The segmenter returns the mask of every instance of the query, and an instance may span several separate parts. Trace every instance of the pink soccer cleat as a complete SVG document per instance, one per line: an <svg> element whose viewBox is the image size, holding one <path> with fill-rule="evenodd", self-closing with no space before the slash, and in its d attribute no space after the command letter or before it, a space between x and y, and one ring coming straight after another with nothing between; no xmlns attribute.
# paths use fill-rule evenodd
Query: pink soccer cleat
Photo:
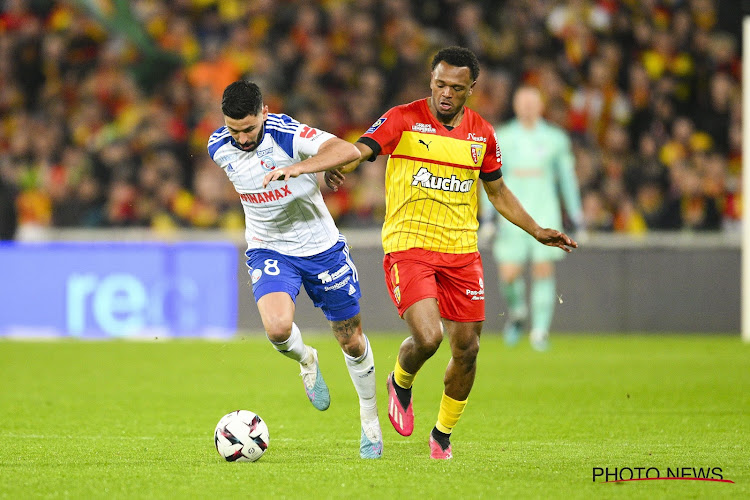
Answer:
<svg viewBox="0 0 750 500"><path fill-rule="evenodd" d="M444 450L442 447L434 438L431 433L429 438L430 452L430 458L443 460L448 459L452 459L452 449L450 443Z"/></svg>
<svg viewBox="0 0 750 500"><path fill-rule="evenodd" d="M411 393L409 400L408 407L404 408L399 399L395 387L395 383L393 379L393 371L388 375L387 386L389 398L388 409L388 413L390 421L397 432L403 436L408 436L412 434L414 427L414 414Z"/></svg>

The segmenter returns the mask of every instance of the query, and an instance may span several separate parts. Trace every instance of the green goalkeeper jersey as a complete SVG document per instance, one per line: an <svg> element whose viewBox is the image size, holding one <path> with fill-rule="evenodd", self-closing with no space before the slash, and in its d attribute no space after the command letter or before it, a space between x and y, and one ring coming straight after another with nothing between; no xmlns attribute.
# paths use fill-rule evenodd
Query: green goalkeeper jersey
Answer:
<svg viewBox="0 0 750 500"><path fill-rule="evenodd" d="M580 195L569 138L563 130L540 119L533 129L524 128L518 120L514 120L496 130L498 143L502 153L502 174L505 182L527 211L541 226L562 229L561 199L567 214L578 230L582 223L582 212ZM496 212L484 193L482 197L483 220L488 220L495 217Z"/></svg>

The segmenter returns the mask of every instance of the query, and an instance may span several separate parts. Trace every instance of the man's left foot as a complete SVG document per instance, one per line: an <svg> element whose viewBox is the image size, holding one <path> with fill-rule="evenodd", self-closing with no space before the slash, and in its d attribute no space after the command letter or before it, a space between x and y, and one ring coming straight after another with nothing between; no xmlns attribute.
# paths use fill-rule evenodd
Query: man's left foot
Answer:
<svg viewBox="0 0 750 500"><path fill-rule="evenodd" d="M450 442L450 435L441 433L434 428L430 435L429 439L430 451L430 458L443 460L448 459L452 459L452 450Z"/></svg>

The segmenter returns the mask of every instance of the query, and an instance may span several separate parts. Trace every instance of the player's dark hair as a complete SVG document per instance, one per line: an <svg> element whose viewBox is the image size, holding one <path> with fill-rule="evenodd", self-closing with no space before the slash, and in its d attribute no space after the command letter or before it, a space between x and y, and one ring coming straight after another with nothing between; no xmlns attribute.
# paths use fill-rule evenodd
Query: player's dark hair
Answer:
<svg viewBox="0 0 750 500"><path fill-rule="evenodd" d="M442 61L453 66L460 67L469 67L472 80L475 81L479 74L480 69L478 59L472 51L466 48L458 46L451 46L442 49L436 53L432 60L431 70L434 70L437 65Z"/></svg>
<svg viewBox="0 0 750 500"><path fill-rule="evenodd" d="M249 115L256 116L261 112L263 102L260 88L254 83L243 80L239 80L232 83L225 88L222 98L222 111L224 115L230 118L239 120L244 118Z"/></svg>

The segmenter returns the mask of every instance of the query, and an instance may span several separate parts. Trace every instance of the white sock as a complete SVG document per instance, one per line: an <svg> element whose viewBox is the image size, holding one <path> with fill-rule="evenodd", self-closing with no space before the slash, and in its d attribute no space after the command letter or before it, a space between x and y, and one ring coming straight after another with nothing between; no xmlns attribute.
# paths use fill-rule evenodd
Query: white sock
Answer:
<svg viewBox="0 0 750 500"><path fill-rule="evenodd" d="M271 342L275 349L284 355L300 363L302 363L309 354L307 347L302 340L301 333L296 323L293 322L290 336L283 342Z"/></svg>
<svg viewBox="0 0 750 500"><path fill-rule="evenodd" d="M369 339L365 336L366 345L364 354L358 358L354 358L343 352L345 360L352 381L359 397L360 407L360 418L364 421L370 421L378 419L376 400L376 383L374 361L374 357L370 346Z"/></svg>

